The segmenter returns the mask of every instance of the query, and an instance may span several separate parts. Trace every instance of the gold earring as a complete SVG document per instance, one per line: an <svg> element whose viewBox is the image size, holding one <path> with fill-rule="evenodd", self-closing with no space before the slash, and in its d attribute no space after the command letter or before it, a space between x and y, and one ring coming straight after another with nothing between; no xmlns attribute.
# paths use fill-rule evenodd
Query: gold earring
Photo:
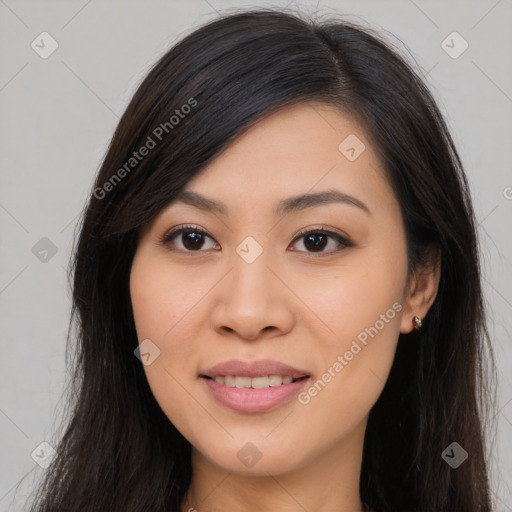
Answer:
<svg viewBox="0 0 512 512"><path fill-rule="evenodd" d="M422 327L422 321L419 317L415 316L414 315L413 320L414 327L416 330L420 330Z"/></svg>

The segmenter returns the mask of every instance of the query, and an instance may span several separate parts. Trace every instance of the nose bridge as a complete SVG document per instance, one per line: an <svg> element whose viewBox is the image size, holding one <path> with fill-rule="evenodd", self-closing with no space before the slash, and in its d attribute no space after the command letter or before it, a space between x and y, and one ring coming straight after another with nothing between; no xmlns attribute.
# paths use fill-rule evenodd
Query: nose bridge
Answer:
<svg viewBox="0 0 512 512"><path fill-rule="evenodd" d="M271 281L275 278L267 267L272 265L271 261L271 252L269 248L263 246L264 241L260 242L254 236L247 236L243 240L236 248L232 259L233 263L233 269L231 277L231 289L230 294L236 295L239 300L248 300L252 303L269 299L273 291L273 284Z"/></svg>
<svg viewBox="0 0 512 512"><path fill-rule="evenodd" d="M212 324L218 332L233 331L245 339L257 339L265 329L271 327L282 333L292 328L294 316L286 301L286 289L270 269L274 266L272 259L272 252L269 248L265 248L254 237L246 237L236 248L229 261L231 269L217 297L217 303L212 315Z"/></svg>

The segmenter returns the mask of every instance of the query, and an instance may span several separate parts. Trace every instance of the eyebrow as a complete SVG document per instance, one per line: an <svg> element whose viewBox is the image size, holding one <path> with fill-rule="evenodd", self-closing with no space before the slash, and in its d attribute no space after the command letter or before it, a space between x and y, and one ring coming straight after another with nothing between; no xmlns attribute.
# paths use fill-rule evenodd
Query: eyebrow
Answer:
<svg viewBox="0 0 512 512"><path fill-rule="evenodd" d="M282 216L289 213L332 203L341 203L356 207L371 215L370 211L366 204L354 197L336 190L328 190L323 192L300 195L281 200L275 207L273 211L274 216ZM208 212L215 212L225 216L229 215L228 207L225 204L206 197L196 192L185 190L180 193L175 199L176 202L181 202L195 207Z"/></svg>

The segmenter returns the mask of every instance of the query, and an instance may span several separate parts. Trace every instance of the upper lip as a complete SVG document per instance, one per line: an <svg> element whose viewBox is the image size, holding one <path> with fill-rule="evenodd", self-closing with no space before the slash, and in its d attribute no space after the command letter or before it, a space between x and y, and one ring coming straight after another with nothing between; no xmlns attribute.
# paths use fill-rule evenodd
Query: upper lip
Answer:
<svg viewBox="0 0 512 512"><path fill-rule="evenodd" d="M301 370L280 362L272 360L256 360L248 362L240 360L230 360L219 363L200 373L200 376L205 376L213 378L217 376L240 376L255 377L275 375L285 376L289 376L293 378L299 378L310 375L305 371Z"/></svg>

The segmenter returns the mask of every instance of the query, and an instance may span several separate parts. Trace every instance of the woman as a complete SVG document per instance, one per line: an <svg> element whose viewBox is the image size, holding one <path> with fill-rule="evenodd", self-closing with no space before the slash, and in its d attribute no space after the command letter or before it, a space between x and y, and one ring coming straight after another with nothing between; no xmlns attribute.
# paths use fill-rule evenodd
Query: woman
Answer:
<svg viewBox="0 0 512 512"><path fill-rule="evenodd" d="M276 510L408 512L484 512L492 510L483 436L488 398L482 359L488 340L482 298L475 223L468 186L455 146L436 104L420 78L400 56L369 30L339 20L317 23L283 11L259 10L224 16L196 30L168 51L149 72L122 116L96 180L83 220L74 261L73 315L79 327L70 420L33 508L39 511L159 511Z"/></svg>

